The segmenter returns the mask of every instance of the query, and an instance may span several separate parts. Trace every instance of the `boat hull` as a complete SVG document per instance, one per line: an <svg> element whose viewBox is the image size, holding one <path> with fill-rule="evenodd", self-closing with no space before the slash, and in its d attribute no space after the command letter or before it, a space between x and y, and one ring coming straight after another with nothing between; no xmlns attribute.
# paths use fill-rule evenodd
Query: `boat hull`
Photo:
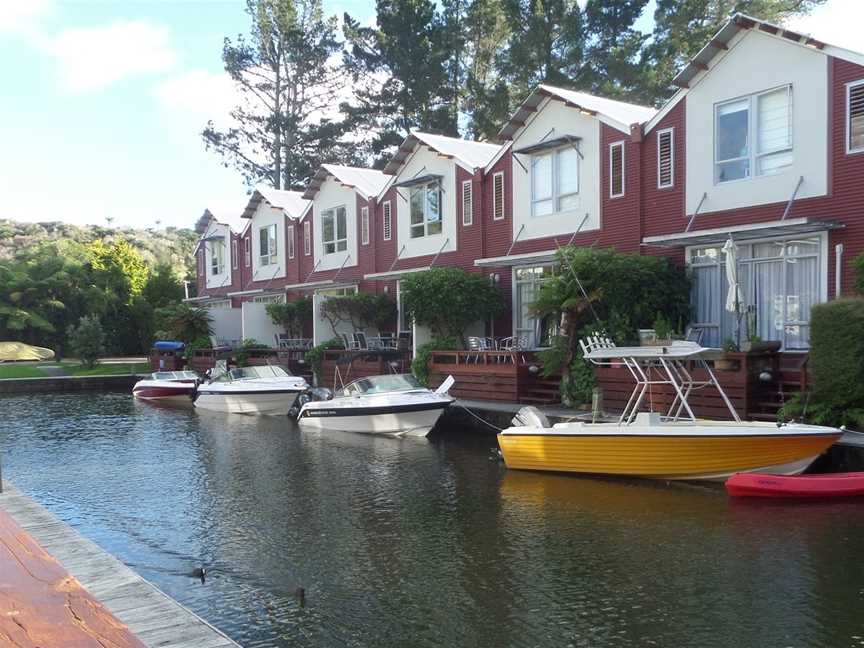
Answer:
<svg viewBox="0 0 864 648"><path fill-rule="evenodd" d="M783 474L799 474L842 435L838 434L797 434L709 435L703 434L666 436L661 434L564 434L560 433L498 434L498 440L506 465L514 469L629 476L663 479L696 480L723 480L735 473L762 470Z"/></svg>
<svg viewBox="0 0 864 648"><path fill-rule="evenodd" d="M298 422L302 428L325 431L337 431L400 437L406 436L425 437L431 430L449 403L437 403L420 409L393 411L381 411L389 409L370 407L319 409L304 409L301 413Z"/></svg>
<svg viewBox="0 0 864 648"><path fill-rule="evenodd" d="M864 472L853 473L842 473L799 476L795 477L779 476L771 474L743 473L733 475L726 481L726 490L733 497L751 497L797 499L851 497L864 496Z"/></svg>
<svg viewBox="0 0 864 648"><path fill-rule="evenodd" d="M136 386L133 390L133 396L139 399L159 401L162 402L189 403L195 388L195 384L190 384L179 387L152 386L140 387Z"/></svg>
<svg viewBox="0 0 864 648"><path fill-rule="evenodd" d="M194 404L196 408L217 412L262 415L286 415L293 406L300 392L296 390L289 391L272 391L253 393L229 393L199 392Z"/></svg>

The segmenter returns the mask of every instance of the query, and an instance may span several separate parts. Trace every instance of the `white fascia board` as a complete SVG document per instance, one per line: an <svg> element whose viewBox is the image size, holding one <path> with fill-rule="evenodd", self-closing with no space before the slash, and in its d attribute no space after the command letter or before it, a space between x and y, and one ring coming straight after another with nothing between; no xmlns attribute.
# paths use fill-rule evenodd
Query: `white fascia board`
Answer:
<svg viewBox="0 0 864 648"><path fill-rule="evenodd" d="M540 260L544 261L554 258L558 250L546 250L546 251L527 253L497 257L482 258L474 261L474 266L479 267L513 266Z"/></svg>
<svg viewBox="0 0 864 648"><path fill-rule="evenodd" d="M365 274L363 279L376 281L397 279L405 275L430 270L432 266L425 266L421 267L402 270L395 270L377 273Z"/></svg>
<svg viewBox="0 0 864 648"><path fill-rule="evenodd" d="M227 296L242 296L261 293L263 292L263 288L254 289L227 293Z"/></svg>

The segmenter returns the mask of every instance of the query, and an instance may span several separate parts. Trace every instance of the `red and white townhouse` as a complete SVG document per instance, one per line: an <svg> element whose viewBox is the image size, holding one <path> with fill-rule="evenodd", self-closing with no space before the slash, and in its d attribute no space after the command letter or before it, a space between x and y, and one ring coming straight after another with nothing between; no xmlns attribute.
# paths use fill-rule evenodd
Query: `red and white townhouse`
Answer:
<svg viewBox="0 0 864 648"><path fill-rule="evenodd" d="M414 131L406 138L384 170L390 180L378 195L378 219L375 244L376 250L375 269L363 276L367 280L395 286L399 314L398 331L412 331L415 346L429 340L428 331L414 326L407 318L401 303L398 280L406 274L425 270L433 266L455 266L474 271L473 260L483 255L486 235L483 216L486 212L483 197L483 170L501 147L496 144L483 143Z"/></svg>
<svg viewBox="0 0 864 648"><path fill-rule="evenodd" d="M478 333L521 336L529 346L543 343L545 326L533 318L528 307L541 284L553 273L555 250L568 243L613 247L622 251L665 255L692 268L694 324L703 330L703 342L718 345L736 332L735 314L725 309L727 290L723 247L730 236L737 247L741 302L748 307L760 338L781 341L786 352L808 349L810 307L851 289L851 259L864 249L864 56L736 13L675 79L680 89L660 111L544 85L537 87L499 132L502 144L480 143L414 131L407 137L383 172L324 164L301 199L296 192L257 192L244 215L256 214L241 239L246 249L257 245L250 275L248 254L238 277L227 274L213 245L225 228L209 230L199 247L199 292L204 301L317 293L318 300L346 292L395 293L399 307L398 330L414 330L415 345L429 336L406 321L399 297L399 278L435 266L455 266L484 273L510 297L512 308L495 322L478 323ZM291 231L273 234L278 241L287 236L287 260L262 240L262 232L277 221ZM316 343L333 335L327 324L316 320ZM275 194L292 194L291 208ZM267 210L287 210L281 220Z"/></svg>
<svg viewBox="0 0 864 648"><path fill-rule="evenodd" d="M320 314L320 303L329 297L364 292L372 294L389 291L390 287L364 281L364 274L374 271L379 247L376 235L376 197L389 179L381 171L337 165L324 164L316 172L303 196L309 203L302 217L303 254L308 260L309 269L304 279L287 289L297 292L313 292L313 340L317 345L342 333L352 334L354 330L346 327L334 329ZM379 333L369 329L370 334Z"/></svg>
<svg viewBox="0 0 864 648"><path fill-rule="evenodd" d="M532 347L544 343L548 330L528 310L540 285L552 274L556 249L569 243L615 247L623 251L638 252L640 241L638 209L639 183L639 144L632 135L639 123L648 120L657 112L652 109L541 84L522 104L498 135L506 143L485 168L484 205L488 206L483 222L486 232L483 253L475 257L474 265L494 272L505 292L512 294L512 307L498 327L520 337L522 343Z"/></svg>
<svg viewBox="0 0 864 648"><path fill-rule="evenodd" d="M850 261L864 246L864 56L737 13L674 79L680 90L642 129L642 167L641 226L644 252L668 254L687 263L693 274L694 325L704 328L703 343L718 345L736 333L735 313L724 307L728 290L723 247L730 235L737 246L740 300L755 317L755 331L763 340L780 340L785 351L807 350L811 306L849 291L853 277Z"/></svg>

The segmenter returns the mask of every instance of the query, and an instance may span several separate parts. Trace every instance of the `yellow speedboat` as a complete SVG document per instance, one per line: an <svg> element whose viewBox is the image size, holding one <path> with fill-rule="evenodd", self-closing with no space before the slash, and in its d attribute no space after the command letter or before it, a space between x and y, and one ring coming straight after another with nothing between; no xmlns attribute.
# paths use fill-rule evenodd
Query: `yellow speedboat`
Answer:
<svg viewBox="0 0 864 648"><path fill-rule="evenodd" d="M503 430L497 437L506 464L509 468L687 480L702 479L724 479L734 473L756 471L787 475L799 474L844 433L840 429L796 423L782 424L741 421L706 360L716 356L719 350L704 348L694 343L683 342L664 347L615 347L609 341L595 338L583 345L586 359L600 365L611 361L622 363L630 369L636 383L631 399L617 423L570 422L549 426L544 417L532 408L524 408L514 419L514 426ZM696 419L687 399L693 389L707 386L717 388L729 408L733 421L713 421ZM666 414L638 412L648 385L671 384L677 396ZM708 381L695 382L690 368L694 364L707 373Z"/></svg>

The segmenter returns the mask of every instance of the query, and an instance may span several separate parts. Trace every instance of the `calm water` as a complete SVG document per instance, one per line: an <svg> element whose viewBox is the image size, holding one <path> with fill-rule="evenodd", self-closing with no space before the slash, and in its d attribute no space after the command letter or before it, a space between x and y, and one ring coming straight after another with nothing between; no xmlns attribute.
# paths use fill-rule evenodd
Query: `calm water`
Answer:
<svg viewBox="0 0 864 648"><path fill-rule="evenodd" d="M717 489L515 473L489 458L495 437L460 438L453 430L431 440L397 440L302 433L284 419L233 417L138 405L126 394L74 394L0 398L0 423L4 476L80 531L246 646L484 646L839 647L864 645L864 504L758 505L731 502ZM206 585L186 574L201 563L208 566ZM293 593L301 586L306 590L306 607L300 607Z"/></svg>

